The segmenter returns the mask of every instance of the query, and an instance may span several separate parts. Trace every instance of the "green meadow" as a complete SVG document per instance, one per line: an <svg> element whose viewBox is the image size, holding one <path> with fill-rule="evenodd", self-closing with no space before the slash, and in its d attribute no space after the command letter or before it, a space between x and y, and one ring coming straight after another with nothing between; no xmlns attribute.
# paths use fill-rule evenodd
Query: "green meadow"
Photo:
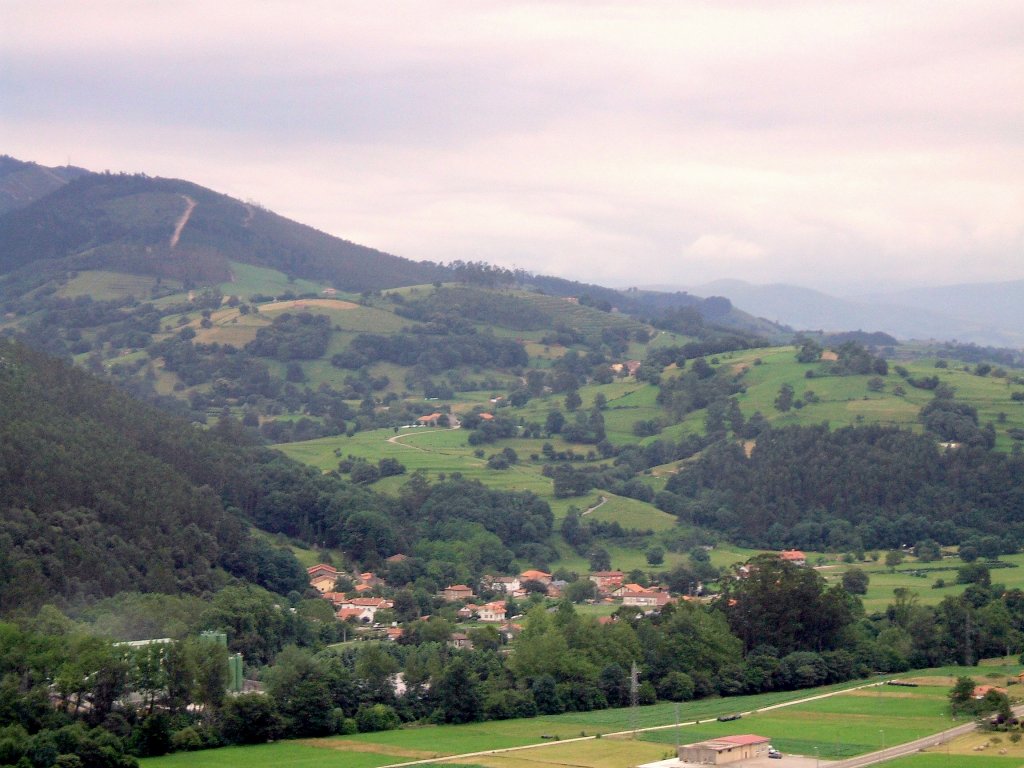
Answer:
<svg viewBox="0 0 1024 768"><path fill-rule="evenodd" d="M670 750L674 745L727 734L756 733L770 737L775 746L785 752L832 758L860 754L939 732L957 723L948 715L946 697L951 676L963 674L1004 678L1017 672L1021 665L943 668L905 674L920 681L918 689L878 686L863 688L864 680L815 689L713 699L677 704L663 703L632 710L628 708L452 726L420 726L391 731L185 753L142 760L143 768L219 768L223 766L321 766L325 768L367 768L517 746L556 742L571 738L619 733L627 736L636 729L659 727L663 729L635 734L640 741ZM523 757L557 766L576 764L567 757L577 751L549 751L523 753ZM774 709L770 707L834 691L844 691L838 695ZM746 712L740 720L719 723L715 717ZM926 762L905 764L911 768L943 764ZM473 758L460 764L491 763ZM1002 762L983 764L1002 768Z"/></svg>

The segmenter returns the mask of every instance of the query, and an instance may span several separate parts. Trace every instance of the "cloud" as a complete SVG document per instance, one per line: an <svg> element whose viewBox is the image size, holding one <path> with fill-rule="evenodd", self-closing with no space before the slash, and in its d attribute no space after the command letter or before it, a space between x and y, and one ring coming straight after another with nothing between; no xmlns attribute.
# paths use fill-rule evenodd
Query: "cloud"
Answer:
<svg viewBox="0 0 1024 768"><path fill-rule="evenodd" d="M944 5L918 0L711 2L395 2L385 9L359 2L142 3L102 0L87 4L36 0L8 3L0 39L0 100L5 106L2 150L24 158L182 177L250 199L334 234L418 259L485 259L586 279L631 284L639 271L665 283L737 277L760 281L854 279L873 274L904 282L1024 277L1024 80L1024 6L1013 0Z"/></svg>

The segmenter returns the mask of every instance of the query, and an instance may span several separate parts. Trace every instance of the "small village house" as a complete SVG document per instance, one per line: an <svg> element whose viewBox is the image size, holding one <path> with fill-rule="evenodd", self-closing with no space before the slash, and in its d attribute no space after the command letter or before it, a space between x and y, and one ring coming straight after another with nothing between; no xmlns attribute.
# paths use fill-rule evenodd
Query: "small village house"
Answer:
<svg viewBox="0 0 1024 768"><path fill-rule="evenodd" d="M506 605L505 601L494 601L481 606L478 613L480 621L485 622L494 622L498 623L506 621Z"/></svg>
<svg viewBox="0 0 1024 768"><path fill-rule="evenodd" d="M599 594L606 594L610 593L621 586L624 578L624 573L621 571L597 571L589 574L587 578L596 585Z"/></svg>
<svg viewBox="0 0 1024 768"><path fill-rule="evenodd" d="M552 574L534 569L523 571L519 576L521 582L532 581L536 581L546 586L550 584L552 579Z"/></svg>
<svg viewBox="0 0 1024 768"><path fill-rule="evenodd" d="M440 597L449 602L461 601L471 599L474 597L473 591L469 586L459 584L446 587L442 592Z"/></svg>
<svg viewBox="0 0 1024 768"><path fill-rule="evenodd" d="M795 549L793 550L787 550L780 553L781 559L787 562L789 562L795 565L802 566L806 565L806 556L804 552Z"/></svg>

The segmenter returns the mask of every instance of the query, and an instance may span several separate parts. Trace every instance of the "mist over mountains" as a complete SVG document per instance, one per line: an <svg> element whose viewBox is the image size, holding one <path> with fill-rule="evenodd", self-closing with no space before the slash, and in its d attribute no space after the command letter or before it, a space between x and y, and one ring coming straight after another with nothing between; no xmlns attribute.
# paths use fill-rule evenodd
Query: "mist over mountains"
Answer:
<svg viewBox="0 0 1024 768"><path fill-rule="evenodd" d="M723 295L751 314L801 330L838 331L856 329L885 332L902 339L954 340L985 345L1016 347L1024 346L1024 280L914 288L839 296L810 288L785 284L757 285L737 280L721 280L684 288L695 295ZM659 290L670 290L669 286L660 286Z"/></svg>

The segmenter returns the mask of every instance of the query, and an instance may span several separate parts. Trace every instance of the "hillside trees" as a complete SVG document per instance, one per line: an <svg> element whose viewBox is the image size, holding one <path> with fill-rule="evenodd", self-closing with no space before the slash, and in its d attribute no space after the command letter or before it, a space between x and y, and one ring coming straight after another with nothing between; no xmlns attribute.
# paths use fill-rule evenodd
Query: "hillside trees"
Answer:
<svg viewBox="0 0 1024 768"><path fill-rule="evenodd" d="M717 529L753 546L850 549L858 546L892 548L930 538L941 544L953 544L973 534L997 534L1019 546L1024 542L1024 520L1018 500L1024 492L1024 458L969 448L941 452L933 438L881 426L846 428L830 431L824 426L775 428L762 433L749 459L739 446L724 443L710 447L698 460L670 478L665 490L678 498L679 509L699 524Z"/></svg>

